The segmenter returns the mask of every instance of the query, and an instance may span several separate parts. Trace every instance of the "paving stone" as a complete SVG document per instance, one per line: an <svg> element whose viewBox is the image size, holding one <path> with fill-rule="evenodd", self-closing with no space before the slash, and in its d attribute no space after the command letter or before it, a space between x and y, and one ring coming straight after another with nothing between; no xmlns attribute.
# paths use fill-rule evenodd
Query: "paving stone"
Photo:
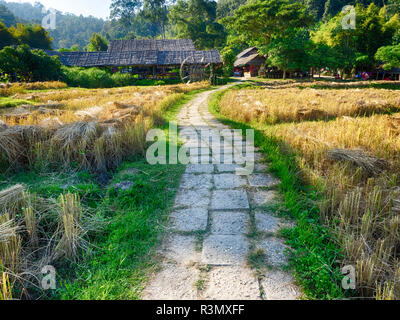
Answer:
<svg viewBox="0 0 400 320"><path fill-rule="evenodd" d="M220 164L216 166L217 170L217 172L222 173L235 173L236 171L236 169L240 169L243 168L243 167L237 164Z"/></svg>
<svg viewBox="0 0 400 320"><path fill-rule="evenodd" d="M272 187L277 185L281 182L280 181L267 174L255 174L248 177L249 183L251 187Z"/></svg>
<svg viewBox="0 0 400 320"><path fill-rule="evenodd" d="M264 295L265 300L294 300L299 299L301 294L301 290L294 284L294 278L288 273L276 270L268 272L261 281L261 285L263 289Z"/></svg>
<svg viewBox="0 0 400 320"><path fill-rule="evenodd" d="M162 254L168 259L184 265L190 265L196 262L199 262L200 258L200 253L196 251L196 240L195 236L186 236L175 234L168 237L163 245L164 249L163 248Z"/></svg>
<svg viewBox="0 0 400 320"><path fill-rule="evenodd" d="M245 191L241 190L217 190L212 193L211 208L214 210L226 210L245 209L249 209L249 204L247 195Z"/></svg>
<svg viewBox="0 0 400 320"><path fill-rule="evenodd" d="M170 217L172 222L173 229L177 231L187 232L200 231L204 231L207 229L208 221L208 208L188 208L190 209L185 209L172 212Z"/></svg>
<svg viewBox="0 0 400 320"><path fill-rule="evenodd" d="M248 243L246 237L239 235L211 235L206 238L203 244L202 263L212 265L244 265L246 262L246 258L248 251Z"/></svg>
<svg viewBox="0 0 400 320"><path fill-rule="evenodd" d="M247 184L246 179L242 177L235 174L228 173L221 174L215 175L214 176L214 183L216 188L219 189L233 189L245 186Z"/></svg>
<svg viewBox="0 0 400 320"><path fill-rule="evenodd" d="M248 232L249 214L247 213L231 211L225 211L221 212L212 212L211 233L218 235L231 235L244 234Z"/></svg>
<svg viewBox="0 0 400 320"><path fill-rule="evenodd" d="M201 173L213 173L214 171L214 165L210 164L203 165L201 164L189 164L186 169L186 173L192 173L196 174Z"/></svg>
<svg viewBox="0 0 400 320"><path fill-rule="evenodd" d="M268 238L261 241L261 242L257 247L261 249L263 249L267 259L268 264L275 267L280 267L288 264L288 259L284 252L287 247L283 241L283 240L276 238Z"/></svg>
<svg viewBox="0 0 400 320"><path fill-rule="evenodd" d="M197 290L194 284L199 278L199 271L195 268L172 264L163 265L163 270L157 274L155 276L150 282L143 294L143 300L197 300Z"/></svg>
<svg viewBox="0 0 400 320"><path fill-rule="evenodd" d="M176 197L175 202L175 206L181 207L209 207L211 192L208 190L191 190L181 189Z"/></svg>
<svg viewBox="0 0 400 320"><path fill-rule="evenodd" d="M212 187L212 175L210 174L202 174L198 175L194 174L184 174L181 181L180 188L183 189L211 189Z"/></svg>
<svg viewBox="0 0 400 320"><path fill-rule="evenodd" d="M270 190L258 190L254 191L250 191L250 198L253 206L261 206L271 204L273 204L276 199L277 195L278 194L274 191Z"/></svg>
<svg viewBox="0 0 400 320"><path fill-rule="evenodd" d="M212 160L211 156L209 155L202 155L198 156L191 156L190 159L190 163L194 165L199 164L205 165L210 164L211 164Z"/></svg>
<svg viewBox="0 0 400 320"><path fill-rule="evenodd" d="M260 162L264 160L265 158L264 154L259 152L255 152L254 154L254 158L255 162Z"/></svg>
<svg viewBox="0 0 400 320"><path fill-rule="evenodd" d="M260 173L265 173L269 170L269 166L263 163L256 163L255 166L255 172Z"/></svg>
<svg viewBox="0 0 400 320"><path fill-rule="evenodd" d="M202 295L202 299L209 300L260 300L260 294L259 285L251 270L246 267L230 266L225 266L223 267L213 267L208 274L208 279L206 283L206 288Z"/></svg>
<svg viewBox="0 0 400 320"><path fill-rule="evenodd" d="M262 213L261 211L256 211L255 214L255 218L257 230L270 233L274 233L278 231L281 227L280 220L277 218L266 213Z"/></svg>

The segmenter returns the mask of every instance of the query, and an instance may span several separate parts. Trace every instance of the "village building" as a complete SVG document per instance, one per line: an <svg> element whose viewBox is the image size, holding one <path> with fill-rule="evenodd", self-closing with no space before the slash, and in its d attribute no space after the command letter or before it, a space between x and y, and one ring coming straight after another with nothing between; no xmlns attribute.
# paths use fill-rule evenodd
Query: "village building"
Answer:
<svg viewBox="0 0 400 320"><path fill-rule="evenodd" d="M210 66L217 67L222 66L221 54L216 50L200 51L196 50L192 40L184 39L174 39L172 40L119 40L111 41L107 51L97 52L69 52L47 51L48 55L57 55L63 65L73 67L103 67L110 68L115 72L131 73L141 79L155 79L178 78L181 66L184 64L191 66L195 65L202 66Z"/></svg>
<svg viewBox="0 0 400 320"><path fill-rule="evenodd" d="M391 80L393 81L400 80L400 68L393 68L389 70L384 70L383 65L382 65L376 70L377 71L373 73L372 78L378 80Z"/></svg>
<svg viewBox="0 0 400 320"><path fill-rule="evenodd" d="M236 58L235 63L234 61L235 73L237 75L243 76L258 77L260 68L265 64L266 60L265 56L260 55L256 47L250 47L239 54Z"/></svg>

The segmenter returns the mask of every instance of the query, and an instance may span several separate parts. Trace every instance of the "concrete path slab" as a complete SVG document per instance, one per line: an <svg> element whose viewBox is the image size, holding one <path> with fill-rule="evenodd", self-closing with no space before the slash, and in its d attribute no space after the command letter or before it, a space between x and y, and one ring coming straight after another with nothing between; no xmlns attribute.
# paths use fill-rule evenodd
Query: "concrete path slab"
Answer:
<svg viewBox="0 0 400 320"><path fill-rule="evenodd" d="M166 237L163 243L161 253L164 259L161 271L153 276L143 294L143 299L176 300L208 299L217 300L296 299L299 295L299 291L289 273L274 270L263 274L248 267L248 256L251 242L257 248L264 250L267 263L278 268L287 264L287 257L283 254L286 246L281 239L270 237L260 240L247 238L246 234L256 230L266 232L265 236L278 230L282 224L279 219L268 214L265 208L275 200L276 191L266 190L275 186L280 182L268 174L268 166L263 162L264 157L253 144L246 141L227 126L220 123L208 110L208 98L213 91L202 93L182 108L177 118L180 131L179 137L188 149L187 153L188 159L196 163L188 164L175 200L175 206L170 216L171 225L166 228L173 233ZM248 176L238 175L236 169L243 168L245 157L255 161L254 171L246 173ZM222 91L230 85L217 89ZM211 269L203 268L208 265ZM239 154L243 156L234 158Z"/></svg>

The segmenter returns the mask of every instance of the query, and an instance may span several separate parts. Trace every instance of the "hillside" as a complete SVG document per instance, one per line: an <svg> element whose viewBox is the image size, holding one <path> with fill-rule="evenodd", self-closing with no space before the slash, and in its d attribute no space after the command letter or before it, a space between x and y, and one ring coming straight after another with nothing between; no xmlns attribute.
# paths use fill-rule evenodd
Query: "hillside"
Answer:
<svg viewBox="0 0 400 320"><path fill-rule="evenodd" d="M82 16L77 16L73 14L67 14L57 11L57 26L56 30L51 30L50 35L54 38L53 46L55 49L62 48L69 48L72 46L77 45L81 48L85 47L88 43L90 38L95 32L97 33L101 32L106 22L102 19L96 18L91 16L87 17ZM0 0L0 19L3 19L6 25L9 26L16 23L41 23L43 16L43 5L37 3L34 5L27 3L7 2ZM3 6L10 11L8 12L1 9ZM6 21L3 17L3 14L7 19ZM10 12L13 14L10 16Z"/></svg>

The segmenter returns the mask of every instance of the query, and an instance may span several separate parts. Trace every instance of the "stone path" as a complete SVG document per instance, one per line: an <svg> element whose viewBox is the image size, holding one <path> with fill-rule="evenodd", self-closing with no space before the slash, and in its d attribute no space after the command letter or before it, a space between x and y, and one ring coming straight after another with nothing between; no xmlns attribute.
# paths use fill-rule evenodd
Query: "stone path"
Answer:
<svg viewBox="0 0 400 320"><path fill-rule="evenodd" d="M250 175L238 175L236 169L241 168L243 164L240 160L234 162L237 146L249 145L247 156L256 150L251 143L246 144L240 136L228 137L220 131L230 129L216 120L208 111L208 97L213 91L200 94L191 102L182 109L177 119L180 129L180 138L190 150L188 157L191 161L183 177L171 217L171 227L160 252L163 258L161 269L152 279L145 290L143 298L147 300L193 300L197 299L212 300L255 300L298 299L301 291L293 284L294 280L290 274L281 270L287 263L284 241L278 237L277 232L287 224L271 214L267 206L274 202L275 193L274 188L280 182L267 173L269 167L262 163L262 154L255 152L254 172ZM262 256L268 268L249 269L248 260L251 253ZM203 137L204 130L210 131L212 139ZM217 151L223 151L219 156Z"/></svg>

